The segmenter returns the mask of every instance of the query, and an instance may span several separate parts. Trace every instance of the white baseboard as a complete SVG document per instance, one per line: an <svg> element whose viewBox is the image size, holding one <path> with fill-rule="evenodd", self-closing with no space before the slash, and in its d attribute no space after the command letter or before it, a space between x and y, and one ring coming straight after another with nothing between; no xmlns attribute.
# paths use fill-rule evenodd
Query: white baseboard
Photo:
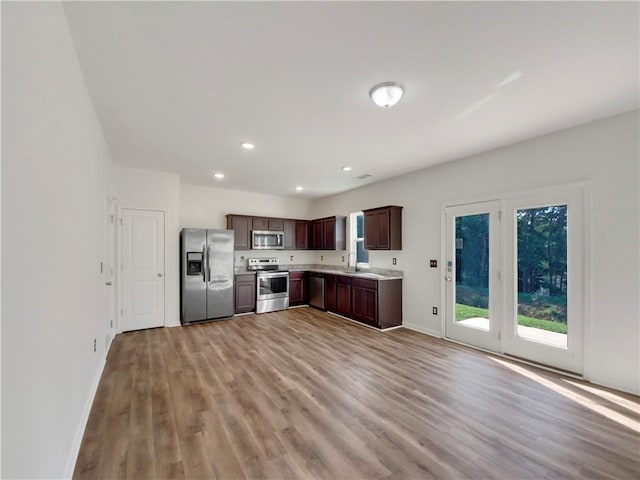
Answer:
<svg viewBox="0 0 640 480"><path fill-rule="evenodd" d="M96 372L83 409L81 418L76 430L71 448L68 457L64 472L64 478L68 479L72 478L82 441L98 386L106 363L106 356L100 363Z"/></svg>
<svg viewBox="0 0 640 480"><path fill-rule="evenodd" d="M623 392L638 396L640 395L640 391L635 391L628 389L628 387L623 386L603 380L596 378L588 378L585 376L585 380L593 384L620 391Z"/></svg>
<svg viewBox="0 0 640 480"><path fill-rule="evenodd" d="M412 330L432 336L438 338L442 338L442 336L440 332L439 331L426 328L420 325L409 323L403 323L402 327Z"/></svg>

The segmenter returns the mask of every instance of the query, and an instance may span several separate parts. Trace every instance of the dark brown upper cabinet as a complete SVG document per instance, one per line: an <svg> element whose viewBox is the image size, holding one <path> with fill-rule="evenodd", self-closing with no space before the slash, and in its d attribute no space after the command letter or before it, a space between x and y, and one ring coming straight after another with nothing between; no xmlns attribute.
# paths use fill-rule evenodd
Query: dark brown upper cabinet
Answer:
<svg viewBox="0 0 640 480"><path fill-rule="evenodd" d="M283 220L284 242L284 250L296 250L296 220Z"/></svg>
<svg viewBox="0 0 640 480"><path fill-rule="evenodd" d="M313 235L313 248L317 250L344 250L346 247L346 217L342 216L334 216L312 221Z"/></svg>
<svg viewBox="0 0 640 480"><path fill-rule="evenodd" d="M227 229L235 231L235 239L234 250L247 250L251 248L250 233L252 226L252 217L233 215L226 215L227 225Z"/></svg>
<svg viewBox="0 0 640 480"><path fill-rule="evenodd" d="M267 218L258 217L254 217L252 221L252 230L260 230L264 231L268 230L269 223Z"/></svg>
<svg viewBox="0 0 640 480"><path fill-rule="evenodd" d="M311 224L309 221L301 220L296 220L295 223L296 233L295 237L296 243L296 248L299 250L305 250L311 248L310 241L310 234Z"/></svg>
<svg viewBox="0 0 640 480"><path fill-rule="evenodd" d="M284 219L278 218L272 218L268 219L268 230L271 231L283 231L284 229Z"/></svg>
<svg viewBox="0 0 640 480"><path fill-rule="evenodd" d="M402 206L387 206L373 209L363 210L364 222L364 247L368 250L402 250Z"/></svg>

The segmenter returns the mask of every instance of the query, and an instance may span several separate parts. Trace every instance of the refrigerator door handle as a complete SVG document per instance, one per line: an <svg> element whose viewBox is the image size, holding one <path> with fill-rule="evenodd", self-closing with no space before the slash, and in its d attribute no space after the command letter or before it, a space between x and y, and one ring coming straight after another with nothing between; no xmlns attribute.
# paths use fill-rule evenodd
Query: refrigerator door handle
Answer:
<svg viewBox="0 0 640 480"><path fill-rule="evenodd" d="M208 278L208 282L211 282L211 276L210 257L211 257L210 252L210 248L211 247L207 246L207 264Z"/></svg>
<svg viewBox="0 0 640 480"><path fill-rule="evenodd" d="M207 263L208 263L206 259L206 247L207 246L203 245L202 249L202 253L203 269L202 267L203 282L206 283L206 275Z"/></svg>

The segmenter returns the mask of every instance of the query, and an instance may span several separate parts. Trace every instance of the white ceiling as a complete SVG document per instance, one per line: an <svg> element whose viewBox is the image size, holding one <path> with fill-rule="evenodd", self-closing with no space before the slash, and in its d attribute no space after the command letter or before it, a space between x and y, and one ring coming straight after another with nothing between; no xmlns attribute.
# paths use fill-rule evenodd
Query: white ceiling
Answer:
<svg viewBox="0 0 640 480"><path fill-rule="evenodd" d="M182 182L275 194L317 198L639 107L638 3L576 2L138 2L73 2L64 5L85 77L115 163L179 173ZM400 81L407 91L398 106L385 110L375 106L367 95L372 85L386 81ZM257 144L253 152L241 150L243 140ZM222 182L211 177L213 171L225 172ZM374 175L365 181L354 178L365 173ZM348 174L340 170L345 164L354 167ZM294 192L297 185L305 186L301 195Z"/></svg>

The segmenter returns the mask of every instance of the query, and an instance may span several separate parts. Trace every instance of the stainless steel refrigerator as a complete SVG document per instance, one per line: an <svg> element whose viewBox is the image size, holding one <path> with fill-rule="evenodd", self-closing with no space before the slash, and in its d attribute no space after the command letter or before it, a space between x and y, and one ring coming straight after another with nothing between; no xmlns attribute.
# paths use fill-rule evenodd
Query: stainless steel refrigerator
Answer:
<svg viewBox="0 0 640 480"><path fill-rule="evenodd" d="M188 324L202 321L220 319L233 316L234 312L234 232L230 230L204 229L182 229L180 238L181 258L181 324Z"/></svg>

